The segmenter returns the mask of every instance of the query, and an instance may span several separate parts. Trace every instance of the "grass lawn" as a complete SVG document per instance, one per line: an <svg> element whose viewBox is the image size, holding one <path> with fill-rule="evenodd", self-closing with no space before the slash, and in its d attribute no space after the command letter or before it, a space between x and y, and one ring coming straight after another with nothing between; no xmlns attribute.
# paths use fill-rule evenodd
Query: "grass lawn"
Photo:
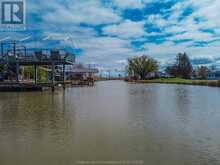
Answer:
<svg viewBox="0 0 220 165"><path fill-rule="evenodd" d="M192 85L196 85L211 86L220 87L220 81L216 80L192 80L177 78L158 78L160 79L144 80L139 80L135 82L140 83L153 83L174 84L179 84Z"/></svg>

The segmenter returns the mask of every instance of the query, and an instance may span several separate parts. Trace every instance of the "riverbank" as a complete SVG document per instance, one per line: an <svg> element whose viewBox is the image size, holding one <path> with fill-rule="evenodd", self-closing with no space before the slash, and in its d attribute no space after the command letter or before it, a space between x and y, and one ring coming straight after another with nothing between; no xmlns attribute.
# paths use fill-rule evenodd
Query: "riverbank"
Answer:
<svg viewBox="0 0 220 165"><path fill-rule="evenodd" d="M96 81L109 81L120 80L124 80L124 78L123 77L119 78L115 77L117 78L113 77L108 78L104 77L98 77L97 76Z"/></svg>
<svg viewBox="0 0 220 165"><path fill-rule="evenodd" d="M151 83L168 84L176 84L191 85L208 86L216 87L220 87L220 80L192 80L177 78L160 78L160 79L144 80L140 80L130 81L128 82L141 83Z"/></svg>

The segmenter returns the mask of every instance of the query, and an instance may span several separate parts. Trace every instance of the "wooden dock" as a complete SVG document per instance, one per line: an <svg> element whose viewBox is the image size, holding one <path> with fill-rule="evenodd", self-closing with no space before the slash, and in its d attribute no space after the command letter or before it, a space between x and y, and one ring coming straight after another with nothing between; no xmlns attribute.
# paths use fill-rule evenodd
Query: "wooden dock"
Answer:
<svg viewBox="0 0 220 165"><path fill-rule="evenodd" d="M21 92L36 91L43 91L44 89L44 87L40 85L28 84L0 84L0 92Z"/></svg>
<svg viewBox="0 0 220 165"><path fill-rule="evenodd" d="M52 89L53 90L60 88L63 88L72 86L72 82L70 81L65 81L63 85L63 82L57 82L54 84L49 83L51 82L45 83L41 83L33 84L35 83L19 82L20 83L13 82L0 82L0 92L16 92L33 91L44 91Z"/></svg>

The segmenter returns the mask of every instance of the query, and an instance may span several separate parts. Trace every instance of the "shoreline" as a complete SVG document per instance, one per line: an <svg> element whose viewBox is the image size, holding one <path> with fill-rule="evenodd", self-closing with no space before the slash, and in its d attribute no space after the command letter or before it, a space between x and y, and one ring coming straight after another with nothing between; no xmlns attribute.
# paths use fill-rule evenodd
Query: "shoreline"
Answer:
<svg viewBox="0 0 220 165"><path fill-rule="evenodd" d="M144 80L136 80L128 81L126 82L141 84L169 84L184 85L188 85L203 86L216 87L220 87L220 80L191 80L176 78L162 78L160 79Z"/></svg>

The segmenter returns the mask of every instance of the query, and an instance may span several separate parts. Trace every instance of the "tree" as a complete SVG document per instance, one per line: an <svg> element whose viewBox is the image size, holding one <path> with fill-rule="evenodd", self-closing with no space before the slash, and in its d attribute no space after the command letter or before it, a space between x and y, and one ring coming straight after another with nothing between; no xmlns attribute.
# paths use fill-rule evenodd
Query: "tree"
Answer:
<svg viewBox="0 0 220 165"><path fill-rule="evenodd" d="M4 69L4 65L0 64L0 73L2 73Z"/></svg>
<svg viewBox="0 0 220 165"><path fill-rule="evenodd" d="M165 70L166 73L168 74L176 77L177 75L177 68L174 66L168 66Z"/></svg>
<svg viewBox="0 0 220 165"><path fill-rule="evenodd" d="M23 70L23 73L22 73L24 77L24 78L29 79L34 79L34 75L35 71L34 70L34 66L25 66ZM47 79L47 71L44 71L46 70L42 67L39 67L38 70L38 76L37 74L38 78L38 81L43 82L45 82Z"/></svg>
<svg viewBox="0 0 220 165"><path fill-rule="evenodd" d="M0 81L3 81L4 79L4 73L3 75L4 69L4 65L0 64Z"/></svg>
<svg viewBox="0 0 220 165"><path fill-rule="evenodd" d="M158 65L157 61L152 58L145 55L143 55L143 56L131 58L128 59L128 62L127 71L129 75L135 77L139 79L145 79L148 73L154 72L158 71Z"/></svg>
<svg viewBox="0 0 220 165"><path fill-rule="evenodd" d="M189 58L186 53L179 53L176 58L176 61L174 65L172 66L170 66L166 68L166 72L176 77L179 77L187 79L191 78L193 70L193 68Z"/></svg>
<svg viewBox="0 0 220 165"><path fill-rule="evenodd" d="M207 79L209 71L209 70L206 66L202 66L200 67L199 67L195 70L196 78L201 79Z"/></svg>

